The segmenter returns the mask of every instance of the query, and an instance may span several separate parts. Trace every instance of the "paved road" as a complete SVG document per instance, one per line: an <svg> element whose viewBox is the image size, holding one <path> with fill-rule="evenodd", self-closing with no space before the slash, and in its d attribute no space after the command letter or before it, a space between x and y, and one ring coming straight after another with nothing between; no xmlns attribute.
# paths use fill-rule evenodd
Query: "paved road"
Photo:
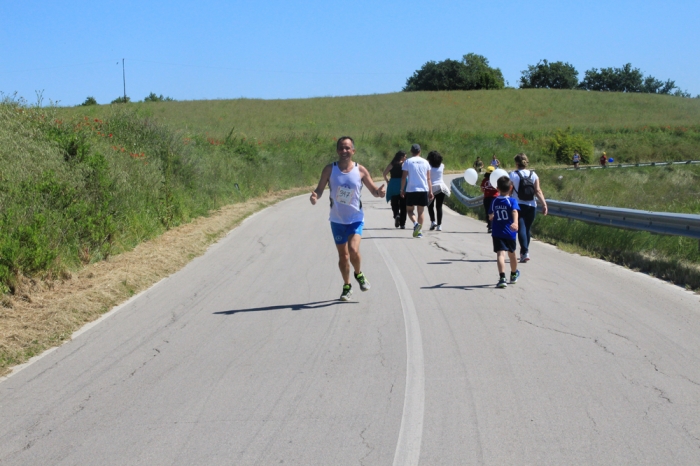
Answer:
<svg viewBox="0 0 700 466"><path fill-rule="evenodd" d="M365 194L366 228L362 246L364 269L373 286L368 293L355 292L355 301L340 304L341 282L327 217L326 197L313 208L305 196L288 200L250 218L211 250L57 350L0 383L0 465L200 465L221 464L252 465L437 465L700 464L700 298L668 284L600 261L571 255L537 242L532 246L532 262L522 266L521 282L502 291L493 287L498 277L489 238L482 223L453 214L446 215L443 232L428 232L423 240L412 239L408 230L394 230L387 204Z"/></svg>

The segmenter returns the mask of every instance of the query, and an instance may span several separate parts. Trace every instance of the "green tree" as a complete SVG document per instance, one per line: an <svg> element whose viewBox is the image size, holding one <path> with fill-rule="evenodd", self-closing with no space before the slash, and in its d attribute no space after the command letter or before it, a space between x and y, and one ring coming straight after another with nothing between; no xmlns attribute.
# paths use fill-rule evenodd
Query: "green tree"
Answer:
<svg viewBox="0 0 700 466"><path fill-rule="evenodd" d="M460 61L448 59L440 62L430 61L424 64L422 68L416 71L407 81L403 91L423 91L456 90L497 89L502 89L505 84L500 69L490 67L486 58L480 55L469 53Z"/></svg>
<svg viewBox="0 0 700 466"><path fill-rule="evenodd" d="M130 97L126 96L120 96L112 101L111 104L115 104L126 103L130 102Z"/></svg>
<svg viewBox="0 0 700 466"><path fill-rule="evenodd" d="M594 68L585 72L585 76L579 85L580 89L590 90L620 92L627 92L650 93L671 95L683 97L690 97L690 94L678 88L673 80L668 80L664 82L651 76L644 77L643 73L637 68L632 68L632 64L628 63L621 68L602 68L598 70Z"/></svg>
<svg viewBox="0 0 700 466"><path fill-rule="evenodd" d="M537 63L537 65L528 65L528 69L521 72L520 85L521 88L536 88L559 89L573 89L577 87L578 83L578 72L573 65L559 61L550 63L545 59Z"/></svg>
<svg viewBox="0 0 700 466"><path fill-rule="evenodd" d="M463 64L458 61L448 59L440 62L430 61L424 64L422 68L414 73L407 81L404 91L434 91L464 89L466 85Z"/></svg>
<svg viewBox="0 0 700 466"><path fill-rule="evenodd" d="M88 96L82 104L79 105L82 106L87 106L96 105L98 104L95 98L91 96Z"/></svg>
<svg viewBox="0 0 700 466"><path fill-rule="evenodd" d="M467 90L488 89L503 89L506 85L500 68L490 68L488 60L484 56L472 53L463 56L462 63L466 66L467 84Z"/></svg>
<svg viewBox="0 0 700 466"><path fill-rule="evenodd" d="M162 95L156 95L155 93L151 92L149 95L144 98L144 102L158 102L169 101L173 101L174 99L170 97L165 97L161 94Z"/></svg>

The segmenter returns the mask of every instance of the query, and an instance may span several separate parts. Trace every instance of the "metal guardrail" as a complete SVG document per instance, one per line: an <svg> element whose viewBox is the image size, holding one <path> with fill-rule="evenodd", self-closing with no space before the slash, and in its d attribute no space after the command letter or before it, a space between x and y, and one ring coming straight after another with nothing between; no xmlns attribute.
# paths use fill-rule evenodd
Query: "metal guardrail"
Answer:
<svg viewBox="0 0 700 466"><path fill-rule="evenodd" d="M682 236L700 239L700 215L644 211L639 210L591 205L551 200L547 200L549 215L578 220L590 223L626 229L646 231L661 234ZM452 182L452 191L459 202L470 208L475 208L483 205L483 195L472 198L465 195L461 192L457 181L464 178L454 178ZM538 212L542 208L538 206Z"/></svg>
<svg viewBox="0 0 700 466"><path fill-rule="evenodd" d="M655 162L633 163L609 163L606 168L619 168L642 167L649 167L647 166L657 167L671 165L683 165L700 164L700 161L689 160L687 161L665 162ZM583 165L578 169L603 169L603 167L599 165ZM578 170L572 167L568 167L564 170Z"/></svg>

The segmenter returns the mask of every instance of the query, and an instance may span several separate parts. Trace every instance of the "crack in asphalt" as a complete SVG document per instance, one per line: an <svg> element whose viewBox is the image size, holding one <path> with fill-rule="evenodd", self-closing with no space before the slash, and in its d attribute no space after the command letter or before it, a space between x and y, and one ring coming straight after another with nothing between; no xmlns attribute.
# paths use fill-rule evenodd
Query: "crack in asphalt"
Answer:
<svg viewBox="0 0 700 466"><path fill-rule="evenodd" d="M601 348L607 353L611 354L611 355L615 356L615 353L611 351L601 342L597 339L596 340L595 338L594 343Z"/></svg>
<svg viewBox="0 0 700 466"><path fill-rule="evenodd" d="M652 386L651 388L656 391L659 397L667 401L668 403L673 404L673 403L666 393L661 389L655 386Z"/></svg>
<svg viewBox="0 0 700 466"><path fill-rule="evenodd" d="M560 330L549 327L542 326L526 320L522 318L519 314L516 314L516 318L517 318L519 322L523 322L529 324L533 326L541 329L548 330L563 334L572 336L583 339L592 340L592 338Z"/></svg>
<svg viewBox="0 0 700 466"><path fill-rule="evenodd" d="M370 426L366 426L360 433L360 436L362 440L363 443L369 451L362 457L359 460L360 465L364 466L364 462L367 457L374 451L374 447L369 444L364 436L364 434L369 427Z"/></svg>

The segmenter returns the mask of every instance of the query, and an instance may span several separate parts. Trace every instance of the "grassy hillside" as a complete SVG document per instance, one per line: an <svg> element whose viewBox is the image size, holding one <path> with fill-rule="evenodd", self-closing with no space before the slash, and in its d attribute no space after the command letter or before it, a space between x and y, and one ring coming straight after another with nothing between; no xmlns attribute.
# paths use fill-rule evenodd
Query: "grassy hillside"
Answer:
<svg viewBox="0 0 700 466"><path fill-rule="evenodd" d="M202 135L215 145L229 137L255 141L267 152L284 156L296 153L301 146L333 155L333 139L342 135L353 135L363 156L363 163L376 173L394 152L418 141L426 150L438 150L445 156L448 168L461 169L470 166L477 157L488 158L495 154L508 165L515 153L523 151L536 163L550 165L558 163L550 142L559 129L579 136L591 149L589 159L594 160L604 151L618 161L684 160L696 157L700 146L700 100L656 95L553 90L511 90L498 91L466 91L401 93L365 96L266 101L246 99L219 101L169 102L128 104L134 111L191 135ZM91 118L108 118L114 106L96 106L60 110L67 116L86 115Z"/></svg>
<svg viewBox="0 0 700 466"><path fill-rule="evenodd" d="M130 104L165 123L193 132L223 139L233 127L238 132L260 139L277 138L307 134L335 137L346 134L359 138L381 134L394 135L414 131L465 132L483 134L523 133L549 131L570 126L577 131L605 132L613 128L635 128L647 126L700 126L700 99L686 99L658 95L527 89L521 90L509 89L501 91L456 91L399 93L363 96L283 100L258 100L250 99L168 102ZM106 116L109 106L71 108L68 112L100 117Z"/></svg>

